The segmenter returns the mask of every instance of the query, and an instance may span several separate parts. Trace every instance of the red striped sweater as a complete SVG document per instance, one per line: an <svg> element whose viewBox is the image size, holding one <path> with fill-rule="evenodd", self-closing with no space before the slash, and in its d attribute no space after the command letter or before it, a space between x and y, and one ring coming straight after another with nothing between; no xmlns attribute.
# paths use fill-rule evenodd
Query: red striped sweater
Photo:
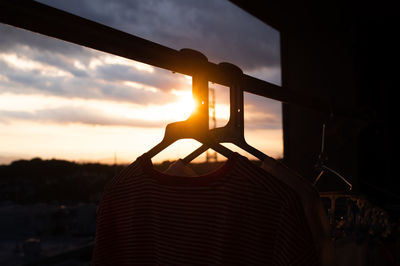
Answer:
<svg viewBox="0 0 400 266"><path fill-rule="evenodd" d="M240 155L235 153L222 167L210 174L194 177L170 176L154 170L150 159L143 155L112 179L106 186L100 203L97 220L96 239L92 265L319 265L312 238L305 219L301 204L294 191Z"/></svg>

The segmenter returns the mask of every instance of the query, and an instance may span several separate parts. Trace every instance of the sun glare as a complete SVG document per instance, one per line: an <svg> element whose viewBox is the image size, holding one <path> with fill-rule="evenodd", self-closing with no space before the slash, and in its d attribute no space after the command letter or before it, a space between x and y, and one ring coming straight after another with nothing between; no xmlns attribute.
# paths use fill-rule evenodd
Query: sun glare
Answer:
<svg viewBox="0 0 400 266"><path fill-rule="evenodd" d="M179 100L178 101L174 103L174 108L179 118L185 118L189 117L191 113L195 110L195 102L192 96L192 95L191 91L184 91L172 90L172 93L176 95L177 96Z"/></svg>

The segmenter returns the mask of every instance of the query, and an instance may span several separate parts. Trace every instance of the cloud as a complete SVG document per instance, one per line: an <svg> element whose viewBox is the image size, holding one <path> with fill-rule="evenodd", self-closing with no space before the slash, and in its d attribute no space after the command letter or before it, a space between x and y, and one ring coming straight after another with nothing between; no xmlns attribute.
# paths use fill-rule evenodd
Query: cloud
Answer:
<svg viewBox="0 0 400 266"><path fill-rule="evenodd" d="M280 65L279 48L279 32L266 25L262 22L248 14L228 1L210 0L206 1L190 0L182 1L178 0L170 1L150 0L134 1L125 0L121 1L108 1L104 0L94 1L88 0L60 1L42 0L41 2L72 13L147 39L176 49L187 48L197 49L202 52L212 61L218 63L222 61L226 61L236 64L244 70L249 71L263 67L272 67Z"/></svg>
<svg viewBox="0 0 400 266"><path fill-rule="evenodd" d="M282 129L282 106L281 102L248 93L244 93L244 104L245 124L245 128L250 129Z"/></svg>
<svg viewBox="0 0 400 266"><path fill-rule="evenodd" d="M94 1L84 0L82 1L39 1L53 6L169 46L178 49L185 47L197 49L205 53L213 62L228 61L236 64L255 76L280 84L279 47L279 33L246 13L229 2L212 0L204 1L153 1ZM52 66L72 75L77 81L57 80L32 73L36 77L28 77L29 73L10 74L13 81L20 83L21 87L32 87L37 84L36 89L60 95L70 95L78 89L71 88L68 83L87 85L78 92L78 97L118 97L121 90L114 88L105 88L104 83L98 85L97 80L112 82L129 80L167 91L183 85L178 79L166 71L155 68L155 73L147 73L140 71L125 64L100 64L95 70L87 68L94 62L107 54L66 42L6 25L0 25L0 48L3 53L10 52L25 56L36 62ZM2 75L6 77L5 72L2 67ZM127 93L121 93L124 98Z"/></svg>
<svg viewBox="0 0 400 266"><path fill-rule="evenodd" d="M6 25L0 24L0 89L0 93L53 95L69 98L94 99L134 103L143 106L177 101L176 95L172 94L170 90L190 90L190 81L183 76L161 69L144 65L87 48ZM280 85L279 40L279 33L228 2L215 0L201 1L192 0L182 1L177 0L171 1L154 0L138 1L91 1L87 0L79 1L40 1L82 16L165 45L177 49L188 47L202 51L212 62L228 61L239 65L245 72ZM2 112L0 120L11 119L40 119L44 121L79 122L93 124L117 124L126 125L147 124L139 119L123 120L111 119L110 115L99 112L92 108L81 108L79 112L70 108L59 108L36 110L34 114L28 110ZM281 127L280 114L280 104L261 97L245 97L246 113L258 113L259 117L252 116L245 126L268 128ZM217 102L229 103L229 97L225 91ZM18 64L14 64L2 55L15 55L14 60L19 59ZM67 119L68 113L72 118Z"/></svg>
<svg viewBox="0 0 400 266"><path fill-rule="evenodd" d="M185 79L183 75L177 74L173 74L172 72L161 69L155 69L153 73L144 72L140 72L128 66L122 65L103 65L99 66L95 73L95 77L110 81L132 81L144 84L153 87L157 88L163 91L169 91L173 89L190 89L191 87L190 80Z"/></svg>
<svg viewBox="0 0 400 266"><path fill-rule="evenodd" d="M26 120L30 121L63 124L77 123L89 125L112 126L146 127L155 128L165 127L169 123L174 122L172 119L168 121L164 119L152 120L148 120L146 116L141 119L134 117L129 117L118 115L104 111L100 108L84 107L80 106L76 107L72 106L61 106L63 107L46 108L33 111L15 110L0 110L0 123L9 124L13 121L18 120ZM253 113L245 117L245 126L246 130L263 129L281 129L281 120L273 114L258 113Z"/></svg>
<svg viewBox="0 0 400 266"><path fill-rule="evenodd" d="M114 100L113 101L134 103L145 106L151 104L164 104L176 100L176 96L172 94L161 91L150 91L132 88L132 86L124 85L123 83L86 79L74 79L63 81L61 79L53 78L47 78L44 80L33 75L29 75L22 73L8 74L9 83L5 84L5 82L0 82L0 92L5 93L10 92L16 94L26 94L55 95L70 98L95 99Z"/></svg>
<svg viewBox="0 0 400 266"><path fill-rule="evenodd" d="M259 112L257 113L251 114L249 117L245 118L245 129L248 130L268 129L272 129L277 130L282 128L282 123L281 119L277 116L273 114L267 114Z"/></svg>
<svg viewBox="0 0 400 266"><path fill-rule="evenodd" d="M174 89L191 89L190 81L182 75L172 73L168 71L152 67L128 60L99 53L93 53L90 60L82 61L59 54L52 53L48 54L26 49L22 52L0 52L0 67L1 71L0 92L25 93L33 93L70 97L118 100L132 102L144 105L169 102L176 99L172 94L166 93ZM127 81L137 84L143 84L143 86L132 87L125 85ZM158 92L145 90L148 86L160 91Z"/></svg>
<svg viewBox="0 0 400 266"><path fill-rule="evenodd" d="M0 24L0 49L4 52L9 51L22 50L27 46L31 49L39 51L46 51L49 53L56 53L68 55L78 57L87 55L87 52L84 47L57 39L49 37L44 37L43 35L33 32L25 30L5 24Z"/></svg>
<svg viewBox="0 0 400 266"><path fill-rule="evenodd" d="M76 159L76 153L86 153L86 157L91 159L114 152L117 146L132 152L147 150L168 123L183 120L189 115L183 111L185 98L181 94L190 91L190 81L184 76L98 51L10 26L0 23L0 124L4 133L3 150L13 151L17 154L35 154L41 151L42 156L66 156ZM280 85L279 33L241 10L228 1L212 0L140 0L98 1L84 0L56 1L41 1L81 16L178 50L182 48L193 48L203 53L214 63L225 61L239 65L245 73ZM265 147L269 152L275 145L281 154L281 113L280 104L262 97L245 95L245 127L247 135L258 141L257 147ZM224 105L218 116L225 118L229 99L229 88L217 95L216 103ZM73 155L66 153L71 147L64 139L73 134L80 144L72 149ZM115 131L114 138L106 132ZM127 145L126 140L132 140L132 145ZM104 153L98 151L99 146ZM275 137L270 137L272 131Z"/></svg>
<svg viewBox="0 0 400 266"><path fill-rule="evenodd" d="M163 127L166 125L165 121L151 121L144 119L139 119L120 117L104 112L98 109L81 107L77 108L69 107L61 107L57 108L53 108L43 109L31 112L27 111L0 111L0 122L7 123L14 120L27 120L39 122L62 124L76 123L97 126L95 125L104 126L120 126L143 127Z"/></svg>
<svg viewBox="0 0 400 266"><path fill-rule="evenodd" d="M119 101L87 99L70 99L58 96L52 96L21 94L0 94L0 122L4 124L11 124L17 120L62 124L77 123L91 125L116 126L147 127L163 127L169 123L186 119L190 112L186 105L182 101L189 95L174 91L169 93L177 97L174 102L168 104L147 106L147 107L132 103L123 103ZM279 115L269 103L265 108L256 104L245 104L245 125L246 129L279 129L281 126L281 119Z"/></svg>

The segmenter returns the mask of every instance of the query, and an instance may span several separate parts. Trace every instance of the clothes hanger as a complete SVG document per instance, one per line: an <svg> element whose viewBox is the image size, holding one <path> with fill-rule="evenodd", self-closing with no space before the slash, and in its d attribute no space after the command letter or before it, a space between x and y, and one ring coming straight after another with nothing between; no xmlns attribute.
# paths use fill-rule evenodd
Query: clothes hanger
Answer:
<svg viewBox="0 0 400 266"><path fill-rule="evenodd" d="M210 134L214 141L220 143L227 142L232 143L246 151L262 161L267 157L264 153L249 145L244 138L244 127L243 92L242 76L243 74L242 70L238 67L229 63L223 62L218 65L223 69L224 76L227 75L231 81L230 90L230 117L228 123L223 127L212 129L210 130ZM210 147L205 144L184 158L183 163L187 164L204 152Z"/></svg>
<svg viewBox="0 0 400 266"><path fill-rule="evenodd" d="M193 65L189 66L197 72L192 77L192 92L196 107L188 119L181 121L168 124L165 130L164 136L161 142L147 152L146 155L150 159L176 141L181 139L192 138L211 148L224 156L228 158L232 156L234 152L216 142L210 137L209 130L209 120L208 97L208 78L203 66L209 61L204 55L197 51L190 49L180 49L181 56L191 60L186 61Z"/></svg>
<svg viewBox="0 0 400 266"><path fill-rule="evenodd" d="M352 189L352 184L336 171L325 165L325 161L327 160L327 156L325 150L325 133L326 127L325 123L323 123L322 128L321 149L320 154L319 154L317 163L315 167L317 171L318 169L319 173L313 182L315 186L319 180L324 173L329 172L340 178L348 187L349 191L353 190Z"/></svg>

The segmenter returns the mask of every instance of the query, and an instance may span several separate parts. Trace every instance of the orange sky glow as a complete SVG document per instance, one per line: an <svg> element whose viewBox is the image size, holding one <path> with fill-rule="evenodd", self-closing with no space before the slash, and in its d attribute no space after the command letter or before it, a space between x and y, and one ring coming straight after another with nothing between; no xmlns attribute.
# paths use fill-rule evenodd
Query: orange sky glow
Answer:
<svg viewBox="0 0 400 266"><path fill-rule="evenodd" d="M79 46L6 25L0 23L0 164L8 164L14 160L38 157L45 159L63 159L80 162L129 163L162 141L166 124L187 119L195 107L191 92L191 77L174 73L142 63ZM172 14L166 16L164 9L156 5L148 7L158 14L151 19L144 13L136 13L143 19L123 22L115 20L111 26L125 30L136 29L140 31L133 33L177 49L189 47L206 53L212 62L232 61L238 63L245 73L280 85L279 33L228 3L210 0L204 6L194 2L184 7L170 0L171 12L179 8L189 8L191 16L176 17ZM283 152L281 106L279 102L245 93L244 98L245 136L248 143L274 158L282 157ZM188 139L178 141L153 158L153 162L183 158L202 144ZM229 118L229 88L210 83L209 87L215 90L215 113L218 127L225 125ZM80 2L61 2L50 2L89 18L97 19L96 9L83 10ZM233 145L223 144L250 158L255 158ZM208 28L211 38L204 42L202 27ZM234 39L246 33L254 38ZM212 13L220 9L227 18L222 20L221 12ZM204 24L192 24L195 18ZM205 156L201 155L196 161L204 161ZM148 2L144 1L137 4L146 6ZM158 30L164 30L165 35L158 34ZM141 28L138 21L145 21ZM213 23L210 30L206 23ZM189 27L186 31L178 27ZM121 9L126 2L120 2ZM213 39L214 34L221 39ZM135 8L128 12L136 12ZM203 8L208 8L204 14Z"/></svg>
<svg viewBox="0 0 400 266"><path fill-rule="evenodd" d="M177 84L167 92L176 100L163 103L142 105L126 100L100 99L73 97L66 97L36 93L14 93L10 92L2 93L0 99L0 112L17 114L23 112L25 116L16 116L12 119L3 119L0 123L0 163L9 163L12 159L40 157L44 159L57 158L85 162L93 161L105 163L129 163L158 143L163 137L165 125L171 122L185 120L195 108L191 92L191 77L171 73ZM0 53L0 60L6 63L12 68L18 71L39 73L43 78L54 77L65 79L73 79L70 73L51 65L46 65L15 53ZM274 157L282 157L282 133L280 129L245 130L249 143ZM94 69L102 65L125 65L139 72L154 73L154 67L115 56L103 55L89 61L88 65L84 65L77 60L73 60L74 67L82 70ZM86 123L82 121L72 121L57 120L52 115L35 120L27 117L35 118L44 110L51 110L55 112L63 108L73 110L87 110L101 116L102 121ZM182 140L175 143L154 158L154 162L160 162L166 160L174 160L188 154L201 144L196 141L192 140ZM218 88L216 95L216 112L217 126L222 126L229 120L229 104L225 87L210 83L210 87ZM134 81L124 80L115 84L128 90L146 91L154 94L154 97L162 97L160 89ZM259 109L258 112L245 112L245 118L268 116ZM227 144L228 147L244 155L251 156L233 145ZM2 81L12 84L5 75L0 75ZM109 81L98 79L100 83L110 83ZM197 161L204 160L204 156L200 156ZM220 90L223 98L218 98Z"/></svg>

